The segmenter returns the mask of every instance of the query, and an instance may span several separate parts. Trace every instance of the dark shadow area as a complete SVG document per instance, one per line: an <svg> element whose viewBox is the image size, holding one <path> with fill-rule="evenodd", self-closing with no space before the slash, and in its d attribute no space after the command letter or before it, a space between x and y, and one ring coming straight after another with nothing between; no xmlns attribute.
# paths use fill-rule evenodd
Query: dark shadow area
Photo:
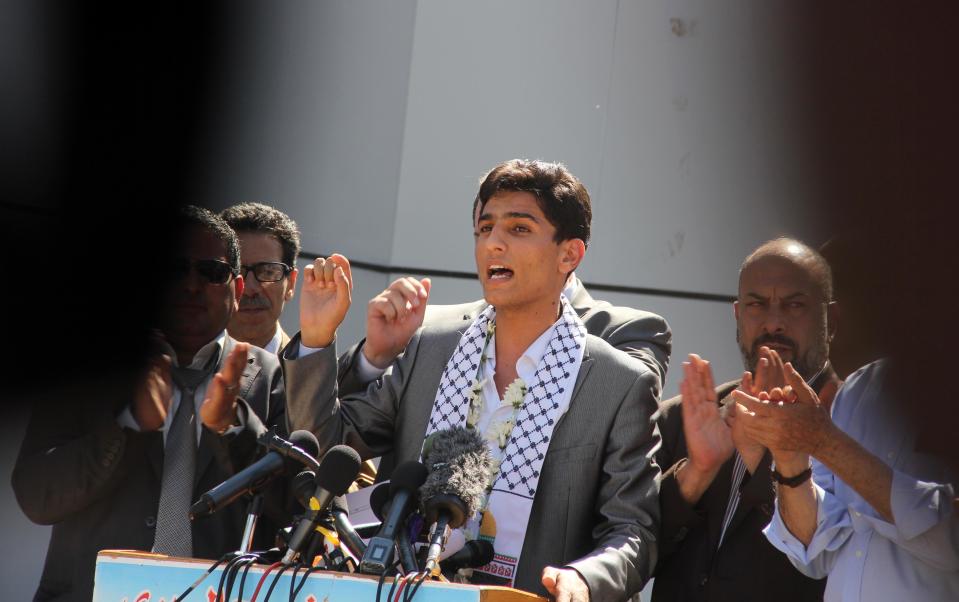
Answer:
<svg viewBox="0 0 959 602"><path fill-rule="evenodd" d="M822 181L819 215L824 228L834 235L823 251L835 268L837 297L844 306L832 358L843 376L880 355L891 358L894 391L920 421L923 450L943 455L959 468L959 453L952 442L959 413L951 390L955 353L950 349L959 337L955 298L959 268L959 243L954 224L956 142L959 138L955 108L959 102L954 80L959 44L952 30L959 10L954 3L939 2L910 5L899 3L839 3L814 13L807 24L809 101Z"/></svg>

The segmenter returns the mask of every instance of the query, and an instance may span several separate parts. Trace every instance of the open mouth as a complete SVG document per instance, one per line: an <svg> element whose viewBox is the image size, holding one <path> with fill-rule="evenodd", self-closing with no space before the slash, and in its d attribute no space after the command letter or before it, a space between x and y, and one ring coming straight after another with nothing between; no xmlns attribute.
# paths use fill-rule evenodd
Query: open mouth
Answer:
<svg viewBox="0 0 959 602"><path fill-rule="evenodd" d="M514 275L512 270L501 265L490 265L487 271L489 281L501 281L510 279Z"/></svg>

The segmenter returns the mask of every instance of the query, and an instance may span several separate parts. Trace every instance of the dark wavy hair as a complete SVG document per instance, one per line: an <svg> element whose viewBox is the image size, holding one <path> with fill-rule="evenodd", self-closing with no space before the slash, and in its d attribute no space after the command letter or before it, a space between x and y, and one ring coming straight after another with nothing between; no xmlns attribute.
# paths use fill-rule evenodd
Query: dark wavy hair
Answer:
<svg viewBox="0 0 959 602"><path fill-rule="evenodd" d="M291 217L275 208L261 203L253 202L244 202L225 209L220 215L235 232L260 232L272 235L278 240L282 248L282 261L292 267L296 267L296 261L300 252L300 234L296 223Z"/></svg>
<svg viewBox="0 0 959 602"><path fill-rule="evenodd" d="M187 205L182 208L177 215L176 224L181 237L185 235L188 228L194 226L200 227L210 232L223 243L226 250L227 260L236 274L240 268L240 255L239 242L235 232L222 217L204 208L192 205Z"/></svg>
<svg viewBox="0 0 959 602"><path fill-rule="evenodd" d="M477 208L482 211L488 201L500 191L522 191L534 194L547 219L557 229L554 241L559 242L579 237L588 246L590 237L592 212L590 196L581 182L562 164L537 160L513 159L497 165L483 177L473 205L473 220L477 213Z"/></svg>

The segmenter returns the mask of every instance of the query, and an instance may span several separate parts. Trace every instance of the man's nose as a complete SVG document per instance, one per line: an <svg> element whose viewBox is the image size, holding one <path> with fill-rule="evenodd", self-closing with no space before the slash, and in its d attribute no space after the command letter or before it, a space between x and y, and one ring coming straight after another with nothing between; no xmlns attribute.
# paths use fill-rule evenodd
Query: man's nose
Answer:
<svg viewBox="0 0 959 602"><path fill-rule="evenodd" d="M504 236L500 228L496 226L494 226L487 237L485 243L488 250L495 250L500 251L505 249L506 245Z"/></svg>
<svg viewBox="0 0 959 602"><path fill-rule="evenodd" d="M766 313L763 325L764 331L770 333L781 333L785 331L785 317L783 312L777 307L771 307Z"/></svg>
<svg viewBox="0 0 959 602"><path fill-rule="evenodd" d="M262 286L251 269L244 277L244 285L243 296L252 297L262 292Z"/></svg>

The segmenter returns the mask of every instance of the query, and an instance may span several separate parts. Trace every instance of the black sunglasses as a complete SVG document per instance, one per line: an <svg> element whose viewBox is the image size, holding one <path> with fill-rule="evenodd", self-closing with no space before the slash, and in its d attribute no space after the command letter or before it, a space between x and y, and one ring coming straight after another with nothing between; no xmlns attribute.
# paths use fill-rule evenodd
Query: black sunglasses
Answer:
<svg viewBox="0 0 959 602"><path fill-rule="evenodd" d="M170 269L171 277L177 280L185 278L189 275L191 269L195 269L198 274L210 284L217 285L226 284L233 277L237 275L229 263L221 260L213 259L203 259L195 260L187 258L176 258L171 262Z"/></svg>
<svg viewBox="0 0 959 602"><path fill-rule="evenodd" d="M279 262L259 262L252 265L241 265L240 273L246 278L251 270L256 278L260 283L278 282L288 275L293 269L286 264Z"/></svg>

